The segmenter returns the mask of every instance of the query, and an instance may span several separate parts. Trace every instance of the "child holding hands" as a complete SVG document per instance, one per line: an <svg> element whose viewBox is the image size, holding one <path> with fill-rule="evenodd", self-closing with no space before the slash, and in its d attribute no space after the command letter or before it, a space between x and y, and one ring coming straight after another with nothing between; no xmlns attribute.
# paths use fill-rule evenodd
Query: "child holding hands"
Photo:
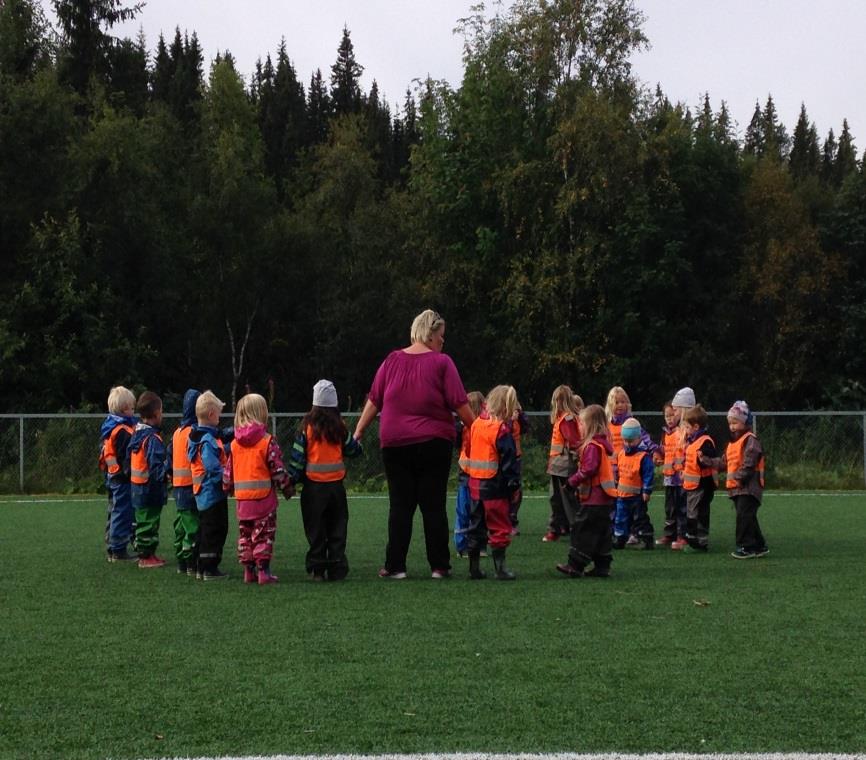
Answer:
<svg viewBox="0 0 866 760"><path fill-rule="evenodd" d="M239 528L238 543L238 560L244 567L243 583L273 584L279 580L270 570L275 535L278 500L275 488L279 488L287 499L293 495L293 490L282 459L282 453L275 437L267 433L268 409L266 400L259 394L251 393L242 397L237 404L234 423L234 436L223 472L223 489L234 493L237 500L236 508Z"/></svg>

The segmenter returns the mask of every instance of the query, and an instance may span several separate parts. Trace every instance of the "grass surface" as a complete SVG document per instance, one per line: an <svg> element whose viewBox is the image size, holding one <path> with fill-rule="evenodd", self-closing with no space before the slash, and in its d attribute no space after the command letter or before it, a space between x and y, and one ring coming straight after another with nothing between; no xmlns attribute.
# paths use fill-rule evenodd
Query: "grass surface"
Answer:
<svg viewBox="0 0 866 760"><path fill-rule="evenodd" d="M118 758L271 753L482 751L794 751L861 752L866 750L866 659L863 655L866 495L767 496L759 517L773 553L761 560L733 560L733 511L721 493L714 502L711 552L706 556L630 551L618 552L610 581L560 578L553 567L566 556L566 544L542 544L548 506L542 497L524 501L520 535L508 553L517 583L468 582L465 561L454 559L455 579L430 580L418 524L410 555L408 581L384 581L375 577L385 549L387 500L350 498L349 579L343 584L312 584L303 575L305 545L296 500L281 505L274 566L282 581L275 587L246 587L240 582L230 534L224 567L233 571L229 582L206 585L175 574L173 567L151 571L105 562L101 538L105 508L95 501L24 504L0 501L0 756L11 758ZM172 504L164 512L161 555L169 556ZM661 500L656 496L650 508L658 529Z"/></svg>

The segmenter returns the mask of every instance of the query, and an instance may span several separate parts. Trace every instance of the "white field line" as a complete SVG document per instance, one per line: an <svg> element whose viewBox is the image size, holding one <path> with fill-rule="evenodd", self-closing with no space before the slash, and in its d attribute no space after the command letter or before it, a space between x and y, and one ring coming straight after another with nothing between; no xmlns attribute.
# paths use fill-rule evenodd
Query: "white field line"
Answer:
<svg viewBox="0 0 866 760"><path fill-rule="evenodd" d="M5 504L69 504L76 503L87 504L98 503L103 504L107 503L107 496L97 498L22 498L8 498L0 497L0 505ZM866 499L866 491L837 491L815 492L799 491L795 492L764 492L764 499L799 497L842 498L858 497ZM348 494L349 502L361 500L387 500L387 492L379 495L369 494ZM525 494L522 500L548 500L549 496L545 494ZM546 756L516 755L512 758L541 758ZM490 760L499 760L508 756L490 756ZM482 756L476 755L465 755L466 760ZM448 495L451 500L456 499L456 494L452 493ZM170 497L166 506L172 506L173 501ZM659 756L641 756L653 759L663 757ZM337 758L347 758L355 756L333 756ZM593 758L603 756L586 756L587 760ZM616 758L626 758L631 756L621 755ZM445 757L437 755L429 758L436 758ZM724 492L720 492L718 496L724 496ZM580 757L574 755L561 757ZM388 756L388 760L392 760L392 756ZM405 756L393 756L393 758L403 757ZM561 756L549 756L552 758Z"/></svg>
<svg viewBox="0 0 866 760"><path fill-rule="evenodd" d="M318 755L220 756L216 758L205 757L191 758L181 758L175 760L866 760L866 755L859 754L805 753L660 753L636 754L612 753L590 754L560 753L522 753L506 754L484 753L426 753L424 754L401 754L355 755L350 754Z"/></svg>

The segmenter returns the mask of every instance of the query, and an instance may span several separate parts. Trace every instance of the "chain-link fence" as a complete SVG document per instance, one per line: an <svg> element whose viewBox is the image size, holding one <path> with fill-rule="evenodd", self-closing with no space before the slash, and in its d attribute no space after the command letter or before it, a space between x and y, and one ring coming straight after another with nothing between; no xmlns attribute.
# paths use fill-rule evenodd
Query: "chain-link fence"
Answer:
<svg viewBox="0 0 866 760"><path fill-rule="evenodd" d="M831 489L846 490L866 488L866 412L759 412L755 413L755 429L766 452L768 489ZM0 414L0 493L93 493L103 489L102 474L98 471L99 429L104 414ZM545 470L550 432L549 414L545 412L529 412L530 429L523 441L524 486L526 490L544 490L548 482ZM374 423L365 435L363 456L348 463L347 487L356 491L381 492L385 490L385 479L378 446L378 431ZM271 415L269 424L287 457L301 413L277 413ZM710 433L721 447L729 440L724 411L710 415ZM663 419L660 412L635 412L654 440L658 440ZM165 414L163 438L167 443L179 421L179 414ZM351 429L357 414L344 414ZM225 415L224 425L231 425L231 415Z"/></svg>

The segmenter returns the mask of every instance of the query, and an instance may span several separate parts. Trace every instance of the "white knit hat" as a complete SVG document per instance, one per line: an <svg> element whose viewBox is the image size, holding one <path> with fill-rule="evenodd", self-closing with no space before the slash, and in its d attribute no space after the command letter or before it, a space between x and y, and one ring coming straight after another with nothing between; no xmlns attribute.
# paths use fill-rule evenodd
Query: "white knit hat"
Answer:
<svg viewBox="0 0 866 760"><path fill-rule="evenodd" d="M322 379L315 384L313 390L313 406L337 408L338 404L337 393L334 384L330 381Z"/></svg>
<svg viewBox="0 0 866 760"><path fill-rule="evenodd" d="M695 394L692 388L688 387L684 387L677 391L671 403L673 407L692 408L696 405L696 401Z"/></svg>

